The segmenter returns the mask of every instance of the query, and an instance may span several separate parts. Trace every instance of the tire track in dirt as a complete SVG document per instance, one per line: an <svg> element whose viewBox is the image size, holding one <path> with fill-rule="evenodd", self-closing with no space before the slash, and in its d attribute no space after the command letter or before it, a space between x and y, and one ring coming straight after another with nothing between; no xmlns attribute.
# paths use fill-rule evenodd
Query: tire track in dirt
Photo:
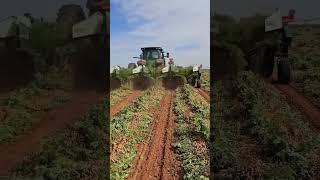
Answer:
<svg viewBox="0 0 320 180"><path fill-rule="evenodd" d="M209 94L202 89L198 88L196 88L198 89L194 88L207 102L210 102L210 98Z"/></svg>
<svg viewBox="0 0 320 180"><path fill-rule="evenodd" d="M298 107L299 110L308 117L310 122L313 126L319 130L320 130L320 109L315 106L310 100L296 90L296 89L289 85L278 84L274 84L274 87L281 91L286 97L289 103L290 103Z"/></svg>
<svg viewBox="0 0 320 180"><path fill-rule="evenodd" d="M49 112L44 114L41 118L42 120L38 123L34 124L31 130L27 134L21 135L15 138L13 142L9 143L5 143L0 145L0 176L6 176L10 175L10 170L27 155L38 150L39 150L41 141L46 138L52 135L57 131L65 128L67 124L71 124L75 122L81 118L93 105L97 104L102 97L104 97L104 94L97 94L94 92L90 93L86 92L76 93L72 96L72 98L62 106Z"/></svg>
<svg viewBox="0 0 320 180"><path fill-rule="evenodd" d="M179 166L174 154L171 149L171 145L173 142L174 124L172 106L173 108L173 91L167 91L166 95L161 102L152 124L149 138L146 144L141 144L138 148L138 153L135 160L131 170L130 170L128 179L140 180L141 179L179 179Z"/></svg>
<svg viewBox="0 0 320 180"><path fill-rule="evenodd" d="M114 115L120 112L125 105L130 103L139 96L143 92L141 91L135 90L137 91L132 91L132 93L128 95L121 100L110 108L110 114L113 115Z"/></svg>

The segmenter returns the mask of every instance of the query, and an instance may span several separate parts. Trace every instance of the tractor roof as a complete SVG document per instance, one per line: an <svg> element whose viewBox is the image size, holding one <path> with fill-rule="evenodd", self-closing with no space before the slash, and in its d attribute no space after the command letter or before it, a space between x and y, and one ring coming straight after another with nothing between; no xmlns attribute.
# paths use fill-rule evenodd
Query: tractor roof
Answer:
<svg viewBox="0 0 320 180"><path fill-rule="evenodd" d="M154 49L158 50L162 50L162 48L160 47L144 47L140 49L143 50L141 51L146 50Z"/></svg>

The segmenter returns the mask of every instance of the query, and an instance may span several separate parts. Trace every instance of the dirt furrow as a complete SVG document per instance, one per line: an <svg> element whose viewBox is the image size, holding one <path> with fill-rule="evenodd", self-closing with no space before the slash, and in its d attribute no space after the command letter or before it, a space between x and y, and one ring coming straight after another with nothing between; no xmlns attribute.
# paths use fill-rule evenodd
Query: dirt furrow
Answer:
<svg viewBox="0 0 320 180"><path fill-rule="evenodd" d="M289 85L275 84L274 86L284 94L287 98L289 102L299 108L299 110L309 118L310 122L315 128L320 129L320 109L315 106L310 100L300 93L295 89L291 86Z"/></svg>
<svg viewBox="0 0 320 180"><path fill-rule="evenodd" d="M114 115L121 111L121 110L125 105L130 103L142 93L142 91L138 91L138 90L136 91L132 91L132 93L125 97L116 104L111 107L110 110L110 114L113 115Z"/></svg>
<svg viewBox="0 0 320 180"><path fill-rule="evenodd" d="M209 94L202 89L198 88L197 90L200 95L208 102L210 102L210 98Z"/></svg>
<svg viewBox="0 0 320 180"><path fill-rule="evenodd" d="M140 145L138 149L138 154L130 172L128 179L178 179L178 169L177 164L175 160L174 154L171 149L171 145L173 142L173 137L174 127L172 107L173 99L173 92L168 90L166 94L161 102L151 127L153 129L150 133L149 141L145 144Z"/></svg>
<svg viewBox="0 0 320 180"><path fill-rule="evenodd" d="M38 150L40 146L41 141L45 138L50 136L57 131L65 128L68 124L73 123L81 118L93 105L97 104L104 94L88 93L78 93L73 95L73 97L66 104L61 107L51 111L43 115L42 120L38 123L33 125L32 130L26 134L19 136L11 143L0 144L0 176L5 176L10 174L10 170L20 161L27 155Z"/></svg>

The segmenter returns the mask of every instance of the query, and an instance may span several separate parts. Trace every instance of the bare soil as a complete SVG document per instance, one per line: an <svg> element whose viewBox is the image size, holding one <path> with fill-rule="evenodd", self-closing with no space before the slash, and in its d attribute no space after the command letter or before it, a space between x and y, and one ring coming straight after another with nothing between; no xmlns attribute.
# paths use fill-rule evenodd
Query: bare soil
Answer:
<svg viewBox="0 0 320 180"><path fill-rule="evenodd" d="M132 91L132 93L128 95L117 103L118 104L113 105L110 110L110 114L113 115L114 115L121 111L122 108L126 105L130 103L142 93L142 91L141 91L135 90L137 91Z"/></svg>
<svg viewBox="0 0 320 180"><path fill-rule="evenodd" d="M197 90L202 97L205 98L206 101L209 102L210 102L210 97L208 93L202 89L198 88Z"/></svg>
<svg viewBox="0 0 320 180"><path fill-rule="evenodd" d="M278 84L274 84L274 85L277 89L281 91L281 93L285 95L290 104L292 104L296 106L299 110L309 118L311 125L313 125L315 128L320 129L320 109L315 106L309 99L302 94L297 91L296 89L289 85Z"/></svg>
<svg viewBox="0 0 320 180"><path fill-rule="evenodd" d="M173 91L168 91L160 104L153 122L151 126L151 130L149 140L146 144L141 144L138 148L138 153L131 169L130 170L128 179L181 179L181 169L179 164L171 147L172 142L173 144L174 125L174 121L172 108L173 100Z"/></svg>

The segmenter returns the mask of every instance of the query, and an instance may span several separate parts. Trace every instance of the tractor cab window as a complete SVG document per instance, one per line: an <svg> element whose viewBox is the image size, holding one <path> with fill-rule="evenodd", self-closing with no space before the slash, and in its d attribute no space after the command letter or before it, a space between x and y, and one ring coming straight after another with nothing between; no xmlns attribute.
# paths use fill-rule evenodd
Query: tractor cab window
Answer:
<svg viewBox="0 0 320 180"><path fill-rule="evenodd" d="M159 59L160 57L160 53L156 50L152 50L154 51L149 51L147 54L148 59Z"/></svg>

